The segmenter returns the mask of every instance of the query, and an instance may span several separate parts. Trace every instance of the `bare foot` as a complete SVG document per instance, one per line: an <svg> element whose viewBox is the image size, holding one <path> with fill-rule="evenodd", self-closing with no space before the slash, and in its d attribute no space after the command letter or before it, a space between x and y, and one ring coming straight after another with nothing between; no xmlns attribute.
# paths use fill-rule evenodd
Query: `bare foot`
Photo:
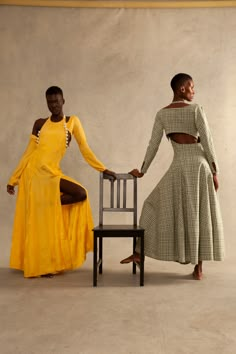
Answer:
<svg viewBox="0 0 236 354"><path fill-rule="evenodd" d="M136 252L135 253L124 259L119 262L122 264L127 264L132 262L139 263L140 263L140 254Z"/></svg>
<svg viewBox="0 0 236 354"><path fill-rule="evenodd" d="M203 276L203 274L201 270L201 267L199 265L195 265L194 270L192 274L194 279L197 280L201 280Z"/></svg>
<svg viewBox="0 0 236 354"><path fill-rule="evenodd" d="M51 273L47 273L49 274L45 274L41 275L41 277L46 278L53 278L54 275Z"/></svg>

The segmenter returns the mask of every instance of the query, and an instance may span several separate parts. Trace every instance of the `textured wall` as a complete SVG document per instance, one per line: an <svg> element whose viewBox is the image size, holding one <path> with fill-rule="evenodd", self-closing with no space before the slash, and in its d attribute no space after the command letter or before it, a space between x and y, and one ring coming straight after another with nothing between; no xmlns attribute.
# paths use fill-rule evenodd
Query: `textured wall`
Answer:
<svg viewBox="0 0 236 354"><path fill-rule="evenodd" d="M233 255L235 221L235 141L234 137L236 110L235 90L236 80L236 68L235 64L236 50L236 9L125 9L79 9L14 7L0 6L0 41L1 49L0 62L1 132L0 136L1 190L0 225L1 229L0 248L5 253L0 258L0 262L7 265L15 203L15 198L8 195L5 191L5 186L10 175L25 148L34 120L48 115L44 93L49 85L58 85L63 88L66 101L65 114L77 114L83 123L90 145L107 167L121 173L141 165L150 135L156 111L171 101L172 97L169 82L172 76L178 72L187 72L193 76L196 88L195 101L203 105L207 114L214 139L221 170L220 179L220 197L226 233L228 256ZM78 179L89 191L95 222L97 222L98 196L98 173L85 164L74 142L67 153L62 165L64 172ZM144 178L139 181L139 214L144 200L167 169L172 157L171 147L164 138L158 155Z"/></svg>

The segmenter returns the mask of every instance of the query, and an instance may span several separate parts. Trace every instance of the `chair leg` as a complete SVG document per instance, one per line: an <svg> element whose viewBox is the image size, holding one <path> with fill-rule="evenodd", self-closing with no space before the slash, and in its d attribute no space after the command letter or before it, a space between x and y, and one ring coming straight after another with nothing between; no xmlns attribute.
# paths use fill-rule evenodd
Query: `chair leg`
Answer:
<svg viewBox="0 0 236 354"><path fill-rule="evenodd" d="M144 286L144 236L143 234L140 238L140 252L141 250L140 255L140 286Z"/></svg>
<svg viewBox="0 0 236 354"><path fill-rule="evenodd" d="M103 239L101 235L99 238L99 274L102 274L103 270Z"/></svg>
<svg viewBox="0 0 236 354"><path fill-rule="evenodd" d="M97 237L94 233L94 244L93 261L93 286L96 287L97 285Z"/></svg>
<svg viewBox="0 0 236 354"><path fill-rule="evenodd" d="M136 243L136 237L133 237L133 255L135 253ZM132 269L133 274L136 274L136 266L135 262L133 262Z"/></svg>

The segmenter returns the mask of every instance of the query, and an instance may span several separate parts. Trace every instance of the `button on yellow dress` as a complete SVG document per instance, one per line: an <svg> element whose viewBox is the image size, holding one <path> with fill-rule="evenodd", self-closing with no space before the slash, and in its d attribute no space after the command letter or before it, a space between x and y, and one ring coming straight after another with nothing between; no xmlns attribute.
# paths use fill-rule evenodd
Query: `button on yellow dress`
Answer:
<svg viewBox="0 0 236 354"><path fill-rule="evenodd" d="M63 174L60 168L60 162L66 151L66 142L67 130L75 137L84 158L92 167L99 171L103 171L107 168L97 159L87 143L85 134L80 121L77 116L71 116L67 123L65 117L59 122L53 122L48 118L42 128L38 137L31 135L28 146L19 163L7 184L18 185L18 189L11 250L10 267L24 271L24 277L32 277L76 268L82 265L86 257L86 253L93 249L92 233L93 221L88 195L85 201L68 205L61 205L60 196L60 178L66 179L80 185L79 183Z"/></svg>

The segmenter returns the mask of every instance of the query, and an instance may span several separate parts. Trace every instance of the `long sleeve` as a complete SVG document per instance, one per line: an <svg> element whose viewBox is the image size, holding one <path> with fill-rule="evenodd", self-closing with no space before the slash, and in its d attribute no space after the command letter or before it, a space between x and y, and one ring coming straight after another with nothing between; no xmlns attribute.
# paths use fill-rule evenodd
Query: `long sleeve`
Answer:
<svg viewBox="0 0 236 354"><path fill-rule="evenodd" d="M160 118L157 113L155 120L150 141L146 152L143 164L141 168L141 172L144 173L146 173L148 169L158 150L160 143L162 139L163 133L163 127Z"/></svg>
<svg viewBox="0 0 236 354"><path fill-rule="evenodd" d="M31 134L29 141L29 142L25 151L22 156L18 165L12 174L8 182L8 184L14 186L18 184L20 178L22 173L28 162L30 157L36 148L37 145L35 136Z"/></svg>
<svg viewBox="0 0 236 354"><path fill-rule="evenodd" d="M78 117L74 117L74 121L73 130L72 132L77 142L81 152L84 158L88 163L90 166L99 171L104 171L106 168L97 158L89 146L87 142L84 130L80 121Z"/></svg>
<svg viewBox="0 0 236 354"><path fill-rule="evenodd" d="M219 170L216 155L212 137L210 130L205 113L202 107L198 106L197 106L195 114L195 118L196 126L198 130L200 136L200 140L203 148L206 155L207 160L211 169L212 173L217 173Z"/></svg>

